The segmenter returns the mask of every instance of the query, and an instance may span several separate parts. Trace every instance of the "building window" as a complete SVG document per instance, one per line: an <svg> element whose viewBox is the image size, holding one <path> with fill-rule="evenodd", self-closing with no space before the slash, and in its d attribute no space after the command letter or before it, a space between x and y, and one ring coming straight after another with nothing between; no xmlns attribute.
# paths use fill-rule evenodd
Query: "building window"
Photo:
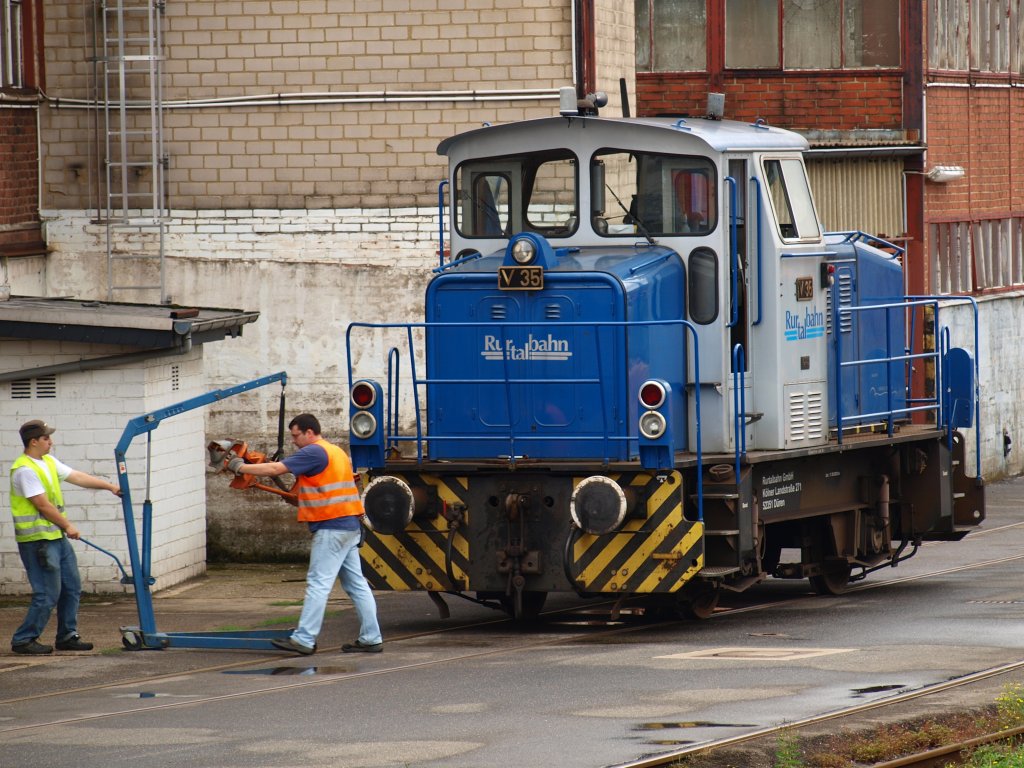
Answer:
<svg viewBox="0 0 1024 768"><path fill-rule="evenodd" d="M638 71L688 71L701 72L707 70L707 17L705 0L635 0L636 58Z"/></svg>
<svg viewBox="0 0 1024 768"><path fill-rule="evenodd" d="M929 68L941 70L964 71L968 69L968 50L969 6L965 0L929 0L928 11L929 45Z"/></svg>
<svg viewBox="0 0 1024 768"><path fill-rule="evenodd" d="M831 70L877 68L896 68L900 66L900 3L889 0L724 0L724 20L721 3L702 0L636 0L637 71L705 71L707 66L708 35L725 24L725 68L733 69Z"/></svg>
<svg viewBox="0 0 1024 768"><path fill-rule="evenodd" d="M929 30L928 53L929 67L934 70L1024 73L1024 10L1019 8L1019 3L1007 0L928 0Z"/></svg>
<svg viewBox="0 0 1024 768"><path fill-rule="evenodd" d="M0 0L0 88L21 88L24 84L24 67L22 5L21 0Z"/></svg>
<svg viewBox="0 0 1024 768"><path fill-rule="evenodd" d="M965 294L1024 285L1024 218L1006 218L971 222L947 222L932 224L929 228L930 246L935 292L941 294Z"/></svg>

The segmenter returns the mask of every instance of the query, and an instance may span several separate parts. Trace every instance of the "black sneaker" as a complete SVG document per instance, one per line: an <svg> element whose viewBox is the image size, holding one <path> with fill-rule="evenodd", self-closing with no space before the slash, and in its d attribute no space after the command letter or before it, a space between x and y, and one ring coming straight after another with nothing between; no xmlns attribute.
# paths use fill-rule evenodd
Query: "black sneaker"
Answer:
<svg viewBox="0 0 1024 768"><path fill-rule="evenodd" d="M12 650L14 653L31 655L47 655L53 653L53 648L48 645L40 644L35 639L26 643L22 643L17 645L12 645Z"/></svg>
<svg viewBox="0 0 1024 768"><path fill-rule="evenodd" d="M303 645L295 641L290 637L281 639L281 638L271 639L271 644L278 649L295 653L302 655L313 655L316 651L316 645L311 648Z"/></svg>
<svg viewBox="0 0 1024 768"><path fill-rule="evenodd" d="M81 639L80 635L75 634L64 640L55 642L55 646L57 650L66 651L91 651L94 647L93 643L86 642Z"/></svg>
<svg viewBox="0 0 1024 768"><path fill-rule="evenodd" d="M365 644L358 640L350 644L344 644L342 647L342 651L346 653L362 652L365 653L380 653L383 649L383 643L369 644Z"/></svg>

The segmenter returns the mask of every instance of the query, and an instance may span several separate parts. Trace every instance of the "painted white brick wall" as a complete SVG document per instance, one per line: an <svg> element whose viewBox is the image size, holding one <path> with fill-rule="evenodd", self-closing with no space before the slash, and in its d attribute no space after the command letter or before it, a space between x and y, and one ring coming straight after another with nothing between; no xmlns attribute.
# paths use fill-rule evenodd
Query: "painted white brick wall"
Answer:
<svg viewBox="0 0 1024 768"><path fill-rule="evenodd" d="M11 384L0 384L0 461L8 476L0 484L0 504L5 508L0 518L0 594L25 594L30 592L17 549L9 508L9 467L23 450L16 428L27 419L42 418L57 428L53 454L71 467L116 482L114 450L130 418L188 399L206 391L202 346L186 354L110 368L57 374L55 398L11 399ZM153 504L152 574L156 580L155 589L165 588L205 572L205 542L206 532L204 422L202 410L193 410L166 420L153 432L150 494ZM90 490L64 483L65 506L86 539L118 556L129 572L127 541L122 504L108 492ZM4 339L0 368L4 372L123 352L119 348L84 344ZM95 592L123 592L119 572L110 558L80 542L74 543L85 590ZM146 496L146 435L135 438L127 454L132 503L140 536L142 507ZM178 368L177 389L172 389L172 365Z"/></svg>
<svg viewBox="0 0 1024 768"><path fill-rule="evenodd" d="M1024 291L978 298L979 331L979 368L982 474L987 480L1024 473L1024 411L1019 407L1024 400L1024 360L1019 352L1024 349ZM973 347L974 314L968 304L940 308L940 323L950 328L951 345ZM968 456L966 464L971 474L976 466L974 455L977 428L964 431ZM1008 456L1003 456L1003 435L1004 429L1013 442Z"/></svg>

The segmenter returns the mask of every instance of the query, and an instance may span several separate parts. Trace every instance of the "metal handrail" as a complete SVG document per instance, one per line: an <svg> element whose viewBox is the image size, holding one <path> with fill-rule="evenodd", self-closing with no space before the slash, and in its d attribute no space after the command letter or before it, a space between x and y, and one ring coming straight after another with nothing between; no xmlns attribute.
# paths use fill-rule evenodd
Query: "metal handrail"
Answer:
<svg viewBox="0 0 1024 768"><path fill-rule="evenodd" d="M973 309L975 412L975 426L980 424L979 360L976 353L979 348L979 315L976 299L967 296L907 295L901 301L866 305L839 307L838 288L835 283L831 288L832 300L833 343L835 348L836 425L838 442L842 445L844 422L856 419L886 419L888 433L892 435L895 417L923 411L936 412L936 425L949 431L950 446L953 431L945 421L942 411L942 395L945 385L944 353L949 349L949 329L939 323L940 304L970 303ZM852 313L885 310L886 322L886 357L842 360L842 334L838 332L841 313ZM845 416L842 411L843 399L842 370L867 365L885 365L888 410L870 413L858 413ZM914 327L916 314L913 309L931 307L934 313L934 324L938 330L936 350L915 353L907 346L898 355L892 351L891 314L892 310L910 311L911 327ZM923 403L923 405L894 408L892 404L893 382L891 364L906 363L918 359L932 359L936 364L937 377L934 397L907 398L907 403ZM981 467L980 430L975 429L975 448L977 467Z"/></svg>
<svg viewBox="0 0 1024 768"><path fill-rule="evenodd" d="M599 375L591 377L514 377L509 374L507 357L503 355L503 377L473 380L473 385L490 385L504 387L509 416L508 433L465 436L431 432L429 440L455 442L475 440L484 441L506 441L509 445L509 459L515 461L517 443L544 441L601 440L605 443L604 453L606 461L609 445L638 440L637 432L627 430L626 434L612 434L608 421L608 396L604 379ZM517 384L554 384L598 386L602 410L603 426L599 433L541 434L516 434L512 421L512 387ZM350 390L354 379L352 357L352 334L357 329L397 329L406 331L414 400L416 435L398 435L399 423L398 404L393 391L397 377L389 364L389 390L387 394L389 419L385 437L386 443L415 443L417 462L424 459L424 444L428 437L425 433L419 395L419 388L467 383L461 379L421 377L417 373L413 331L449 328L468 328L481 327L483 323L471 322L368 323L358 322L349 325L346 334L347 375ZM660 326L680 326L692 337L695 377L699 383L698 340L695 327L687 320L613 321L591 322L580 321L544 322L546 327L628 328ZM500 333L503 349L509 329L536 327L541 321L488 323L487 327ZM696 449L700 453L700 386L695 386L696 430ZM601 333L594 333L596 361L601 361Z"/></svg>
<svg viewBox="0 0 1024 768"><path fill-rule="evenodd" d="M745 354L742 344L737 343L734 347L732 353L733 378L735 466L735 474L738 483L740 476L741 457L746 455L746 430L744 425L746 417L745 392Z"/></svg>

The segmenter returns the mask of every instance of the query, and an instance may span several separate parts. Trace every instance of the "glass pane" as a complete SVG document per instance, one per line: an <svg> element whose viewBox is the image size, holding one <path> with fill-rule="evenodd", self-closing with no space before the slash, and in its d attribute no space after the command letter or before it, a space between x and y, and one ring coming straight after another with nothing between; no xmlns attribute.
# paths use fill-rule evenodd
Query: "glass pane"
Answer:
<svg viewBox="0 0 1024 768"><path fill-rule="evenodd" d="M727 0L725 21L726 27L726 68L778 68L780 64L779 49L779 27L778 22L779 0Z"/></svg>
<svg viewBox="0 0 1024 768"><path fill-rule="evenodd" d="M783 37L784 65L785 69L840 69L840 0L785 0Z"/></svg>
<svg viewBox="0 0 1024 768"><path fill-rule="evenodd" d="M635 58L637 71L651 71L650 10L649 4L651 0L635 0Z"/></svg>
<svg viewBox="0 0 1024 768"><path fill-rule="evenodd" d="M706 23L705 0L652 0L653 58L653 71L704 71L706 67Z"/></svg>
<svg viewBox="0 0 1024 768"><path fill-rule="evenodd" d="M712 231L717 224L716 190L714 165L706 158L606 150L596 155L594 166L603 168L605 192L602 217L595 216L595 231L612 236L704 235Z"/></svg>
<svg viewBox="0 0 1024 768"><path fill-rule="evenodd" d="M549 160L534 167L524 186L528 191L525 223L527 228L551 236L563 236L575 232L578 222L576 186L577 182L575 157L562 157L557 159Z"/></svg>
<svg viewBox="0 0 1024 768"><path fill-rule="evenodd" d="M714 321L718 313L717 267L718 263L715 253L708 249L702 248L693 252L689 257L688 296L690 319L699 324L706 324Z"/></svg>
<svg viewBox="0 0 1024 768"><path fill-rule="evenodd" d="M897 67L900 63L900 6L890 0L845 0L844 55L844 66L848 68L869 67Z"/></svg>
<svg viewBox="0 0 1024 768"><path fill-rule="evenodd" d="M765 160L765 181L780 235L784 240L796 239L819 238L820 232L812 199L803 164L799 159Z"/></svg>

